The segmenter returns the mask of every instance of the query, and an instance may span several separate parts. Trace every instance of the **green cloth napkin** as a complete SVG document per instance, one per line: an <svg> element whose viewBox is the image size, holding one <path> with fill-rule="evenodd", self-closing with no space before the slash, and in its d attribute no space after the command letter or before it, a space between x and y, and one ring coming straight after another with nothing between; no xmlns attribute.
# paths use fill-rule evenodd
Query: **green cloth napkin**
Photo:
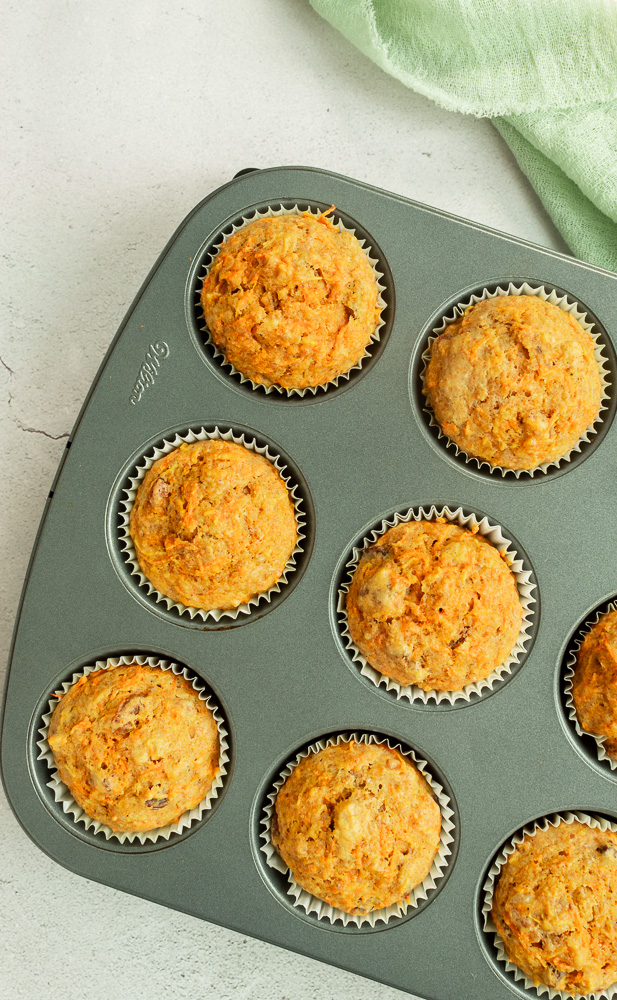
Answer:
<svg viewBox="0 0 617 1000"><path fill-rule="evenodd" d="M309 0L317 11L384 70L446 109L491 118L508 145L573 253L582 259L617 272L617 0L372 0Z"/></svg>

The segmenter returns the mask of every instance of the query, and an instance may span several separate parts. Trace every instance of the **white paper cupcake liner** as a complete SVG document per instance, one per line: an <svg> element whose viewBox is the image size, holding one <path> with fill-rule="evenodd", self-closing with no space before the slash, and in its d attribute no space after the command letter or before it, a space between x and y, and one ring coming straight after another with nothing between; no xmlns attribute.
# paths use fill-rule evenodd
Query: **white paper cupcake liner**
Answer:
<svg viewBox="0 0 617 1000"><path fill-rule="evenodd" d="M357 237L359 244L371 266L377 283L378 293L379 319L362 356L358 362L345 372L323 384L309 387L286 389L276 384L266 385L254 381L235 368L212 339L201 307L200 296L203 283L224 243L237 232L257 219L274 216L310 214L316 219L324 213L320 210L303 210L297 204L290 208L275 208L269 207L262 211L256 210L242 217L242 224L229 224L224 236L210 248L210 260L202 269L199 276L199 288L197 292L197 308L202 320L200 328L205 343L211 348L213 355L230 374L238 377L241 383L248 383L254 390L261 390L268 394L274 393L292 398L297 397L301 398L310 393L314 395L320 390L339 386L341 380L349 380L351 373L361 369L366 358L370 357L370 346L379 340L384 323L383 314L387 304L383 296L386 287L381 280L384 276L378 269L378 259L371 256L371 247L366 245L366 241ZM356 236L355 229L346 227L339 218L334 224L341 231Z"/></svg>
<svg viewBox="0 0 617 1000"><path fill-rule="evenodd" d="M426 371L431 357L432 345L439 335L471 306L483 300L500 296L534 295L572 315L581 327L590 334L594 343L594 353L600 372L602 392L598 414L573 447L563 456L551 462L544 463L531 470L521 469L515 470L499 466L493 466L488 461L469 455L444 433L436 418L427 396L423 397L423 412L427 415L430 426L436 429L439 440L457 456L461 456L467 463L504 477L512 474L518 479L522 476L532 477L547 473L550 468L558 468L564 463L569 463L581 449L582 443L589 443L603 421L601 414L608 408L608 389L611 384L607 358L603 352L603 346L593 322L587 319L587 315L576 302L567 295L559 295L555 290L547 291L544 286L533 286L525 282L520 285L509 284L492 291L486 289L480 294L473 294L467 299L457 304L432 331L426 348L422 354L421 382L424 388Z"/></svg>
<svg viewBox="0 0 617 1000"><path fill-rule="evenodd" d="M223 785L229 759L229 748L228 733L223 715L212 694L207 691L203 682L188 670L169 660L139 655L116 657L98 661L74 673L69 681L63 683L60 690L53 695L42 718L42 724L38 731L41 738L37 741L39 752L37 759L46 761L52 775L47 785L52 791L55 801L60 804L65 814L70 815L76 823L83 824L86 830L103 834L106 840L115 839L122 844L137 841L142 844L169 839L173 834L185 831L197 821L211 808ZM197 806L183 814L177 822L145 832L115 832L108 826L89 816L77 803L59 776L52 751L47 740L52 713L60 700L79 679L95 671L135 663L172 671L177 676L182 675L199 695L213 715L218 730L220 751L218 772L207 795Z"/></svg>
<svg viewBox="0 0 617 1000"><path fill-rule="evenodd" d="M386 923L404 916L423 901L444 875L451 853L454 825L450 800L441 786L427 769L427 762L419 758L411 748L370 733L343 733L325 740L318 741L299 753L285 766L269 792L261 820L260 846L269 867L287 876L289 884L287 891L295 906L333 924L340 920L344 926L353 925L359 928L366 926L375 927L378 922ZM275 849L271 840L271 824L276 799L280 789L302 759L327 747L351 741L373 744L384 744L410 758L427 781L437 799L441 813L441 830L439 847L429 873L425 879L413 889L407 899L363 915L352 915L327 903L303 889L295 880L290 870Z"/></svg>
<svg viewBox="0 0 617 1000"><path fill-rule="evenodd" d="M577 1000L610 1000L617 995L617 982L600 991L583 994L557 990L543 984L535 985L520 968L508 959L502 939L492 918L492 910L495 885L502 868L508 858L523 841L526 836L533 836L540 830L545 831L551 826L556 827L562 823L571 824L577 821L593 828L617 832L617 823L610 822L603 817L576 811L561 813L542 818L526 826L523 831L516 834L500 852L489 870L483 889L483 900L482 911L484 930L493 939L499 962L528 990L540 996L548 995L549 1000L568 1000L573 997Z"/></svg>
<svg viewBox="0 0 617 1000"><path fill-rule="evenodd" d="M241 615L249 615L260 602L270 603L274 595L279 593L288 580L289 575L296 569L298 554L303 551L306 517L302 505L302 498L282 459L265 445L258 445L256 441L242 434L235 434L232 430L222 431L217 427L211 430L202 428L196 430L190 429L182 434L176 433L172 439L165 439L161 445L155 447L138 462L130 479L129 487L123 490L119 513L119 538L124 557L131 574L156 602L165 604L168 610L175 609L179 615L187 615L192 619L213 620L217 622L224 617L235 620ZM159 591L144 574L140 568L130 531L130 515L140 483L154 463L183 444L205 440L216 440L231 441L267 458L276 468L287 487L294 506L298 536L296 545L278 581L266 591L256 595L236 608L207 610L184 605Z"/></svg>
<svg viewBox="0 0 617 1000"><path fill-rule="evenodd" d="M586 636L604 615L617 610L617 601L613 601L605 607L604 611L598 611L584 623L580 631L580 635L572 643L569 649L563 679L563 687L565 702L569 717L572 722L579 737L588 737L594 740L597 750L598 760L607 762L612 770L617 770L617 760L609 756L604 746L607 740L606 736L595 734L583 729L579 722L573 697L573 680L578 658L579 651Z"/></svg>
<svg viewBox="0 0 617 1000"><path fill-rule="evenodd" d="M412 508L403 514L395 513L365 537L362 546L352 548L352 556L346 564L347 573L338 591L337 612L340 630L352 659L363 676L368 678L376 687L383 686L389 692L393 692L397 698L426 704L431 700L439 704L446 702L452 705L459 701L471 702L473 696L480 696L492 690L496 684L509 674L525 653L530 634L536 601L533 593L536 588L530 571L525 569L522 558L518 555L513 543L505 536L501 527L490 522L486 516L479 520L474 513L465 514L462 508L437 508L433 505L429 508L420 507ZM346 600L354 573L362 556L387 530L401 523L424 520L432 521L443 518L464 528L477 532L487 539L498 551L504 554L515 578L523 611L523 620L517 641L509 657L485 678L469 684L456 691L425 690L416 685L401 685L371 666L354 642L349 631L346 607Z"/></svg>

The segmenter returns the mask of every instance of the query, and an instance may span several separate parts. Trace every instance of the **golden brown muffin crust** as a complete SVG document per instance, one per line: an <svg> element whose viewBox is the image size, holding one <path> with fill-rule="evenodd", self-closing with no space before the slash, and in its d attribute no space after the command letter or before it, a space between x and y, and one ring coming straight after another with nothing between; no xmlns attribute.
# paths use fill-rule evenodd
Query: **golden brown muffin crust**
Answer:
<svg viewBox="0 0 617 1000"><path fill-rule="evenodd" d="M617 760L617 610L602 616L586 636L580 648L572 685L573 700L581 727L592 734L605 737L604 748L609 756Z"/></svg>
<svg viewBox="0 0 617 1000"><path fill-rule="evenodd" d="M130 531L141 570L160 592L184 605L208 610L234 608L267 591L280 579L297 543L297 527L293 503L286 485L274 465L266 458L241 445L221 440L207 440L183 445L153 464L140 484L130 518Z"/></svg>
<svg viewBox="0 0 617 1000"><path fill-rule="evenodd" d="M119 832L143 832L176 822L182 814L198 805L207 795L219 770L219 737L216 723L205 702L185 678L167 670L134 662L92 672L71 687L56 706L51 719L48 740L61 779L87 815Z"/></svg>
<svg viewBox="0 0 617 1000"><path fill-rule="evenodd" d="M601 398L601 380L592 338L570 314L534 295L497 296L477 303L435 339L426 373L424 391L444 433L468 455L505 468L530 470L566 455L598 416Z"/></svg>
<svg viewBox="0 0 617 1000"><path fill-rule="evenodd" d="M535 984L543 983L555 989L583 994L609 986L617 980L617 834L577 823L563 823L524 839L503 867L496 886L492 915L509 957Z"/></svg>
<svg viewBox="0 0 617 1000"><path fill-rule="evenodd" d="M224 242L204 282L200 300L212 339L235 368L256 383L298 389L325 384L356 365L364 353L379 320L378 289L372 267L354 235L340 231L325 215L316 218L307 213L256 219Z"/></svg>
<svg viewBox="0 0 617 1000"><path fill-rule="evenodd" d="M335 907L349 913L362 914L404 900L413 888L426 878L438 849L441 829L441 813L429 785L411 760L385 745L366 744L351 741L326 748L301 760L278 793L272 820L272 842L302 888Z"/></svg>
<svg viewBox="0 0 617 1000"><path fill-rule="evenodd" d="M346 602L349 631L354 642L371 666L402 685L415 684L425 690L456 690L487 676L507 659L516 643L521 628L522 612L516 581L508 565L497 549L481 536L454 524L425 521L413 521L392 527L364 553L353 576Z"/></svg>

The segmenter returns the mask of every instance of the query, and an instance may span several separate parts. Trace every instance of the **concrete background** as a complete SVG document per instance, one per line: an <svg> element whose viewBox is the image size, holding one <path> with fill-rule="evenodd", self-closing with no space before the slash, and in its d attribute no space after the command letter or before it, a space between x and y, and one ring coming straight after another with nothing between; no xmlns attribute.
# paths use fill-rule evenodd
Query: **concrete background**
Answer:
<svg viewBox="0 0 617 1000"><path fill-rule="evenodd" d="M491 123L445 112L386 76L318 17L305 0L228 0L224 3L191 0L169 7L153 2L5 1L0 17L7 73L1 92L5 140L1 167L4 215L1 282L0 385L1 510L0 673L4 673L19 596L37 526L64 443L108 345L140 285L171 233L195 203L242 168L297 164L328 168L555 249L567 250ZM0 999L101 1000L199 997L208 993L224 1000L326 1000L352 994L358 1000L396 1000L397 991L87 881L55 865L28 840L0 792Z"/></svg>

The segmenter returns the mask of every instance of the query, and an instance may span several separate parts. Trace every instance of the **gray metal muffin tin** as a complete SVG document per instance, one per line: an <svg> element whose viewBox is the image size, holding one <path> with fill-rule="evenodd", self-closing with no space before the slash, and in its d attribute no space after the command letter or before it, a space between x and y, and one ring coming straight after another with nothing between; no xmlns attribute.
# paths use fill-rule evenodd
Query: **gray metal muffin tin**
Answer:
<svg viewBox="0 0 617 1000"><path fill-rule="evenodd" d="M575 809L617 818L617 773L597 761L593 748L577 738L563 706L559 678L570 637L593 609L617 593L617 433L614 389L600 432L574 461L535 479L496 477L454 458L428 427L419 391L419 356L428 333L448 307L476 289L522 279L565 291L593 315L606 342L613 384L617 338L617 276L346 178L310 168L277 168L240 175L204 200L183 222L156 263L108 351L69 440L53 484L31 561L17 621L5 694L2 740L3 777L9 801L26 832L52 859L80 874L434 1000L497 1000L525 992L498 964L480 921L481 889L491 858L516 829L544 814ZM341 640L333 607L336 585L351 545L390 512L433 503L488 513L527 556L538 587L533 644L522 666L489 696L459 707L410 705L360 677ZM282 876L269 872L259 849L259 813L271 779L299 748L326 734L356 730L382 733L413 747L452 795L457 831L447 876L411 916L371 931L322 922L293 907ZM119 494L136 458L171 431L215 425L245 430L283 455L306 498L309 527L305 555L278 599L237 623L193 621L153 602L128 574L116 535ZM367 235L386 273L387 323L373 359L337 390L298 400L254 391L227 374L204 348L194 302L206 248L250 209L281 206L335 206L345 221ZM153 845L122 845L89 832L64 814L47 787L47 766L37 759L37 731L44 707L58 684L95 659L126 653L158 654L190 667L210 684L229 722L232 761L226 784L213 810L187 833Z"/></svg>

